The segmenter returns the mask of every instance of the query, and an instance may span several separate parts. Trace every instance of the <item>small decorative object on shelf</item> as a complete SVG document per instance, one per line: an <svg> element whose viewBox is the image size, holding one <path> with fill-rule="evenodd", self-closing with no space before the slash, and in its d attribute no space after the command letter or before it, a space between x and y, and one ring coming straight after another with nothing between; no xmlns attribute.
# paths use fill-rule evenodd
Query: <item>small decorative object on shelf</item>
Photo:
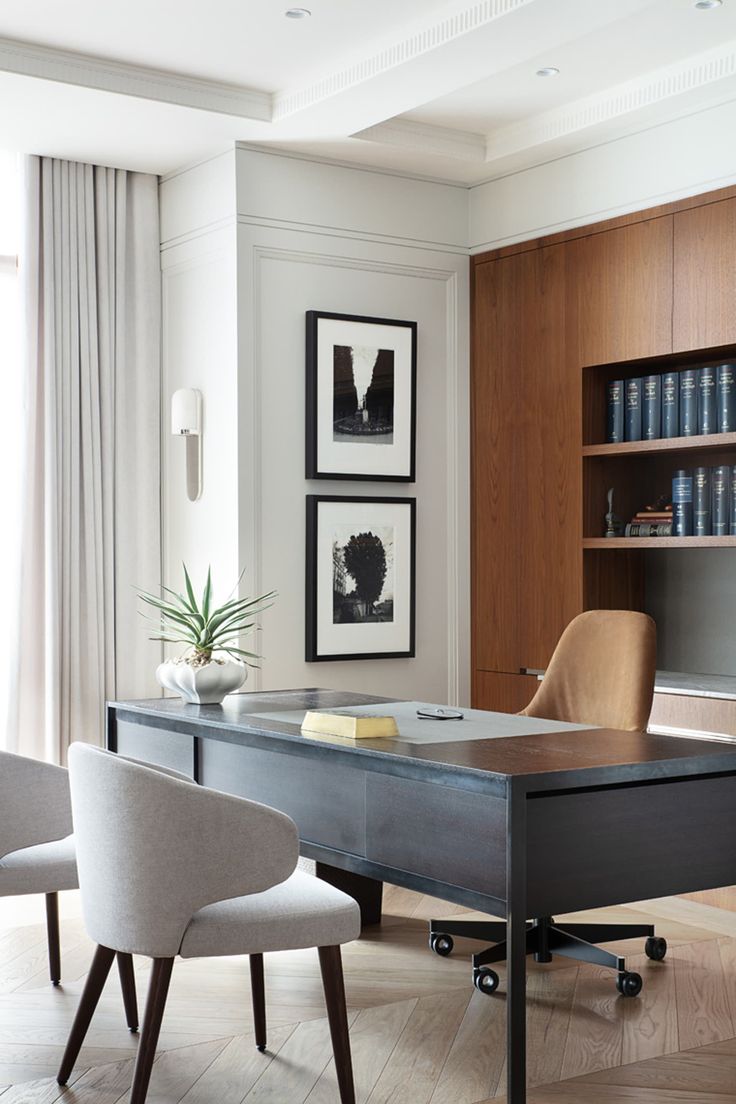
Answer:
<svg viewBox="0 0 736 1104"><path fill-rule="evenodd" d="M624 529L622 521L613 511L613 506L614 488L610 488L607 493L608 511L605 516L605 538L619 537L623 535Z"/></svg>
<svg viewBox="0 0 736 1104"><path fill-rule="evenodd" d="M247 670L259 656L240 647L241 637L255 629L255 618L272 604L276 592L270 592L254 599L231 597L220 606L213 605L211 573L209 569L201 600L196 597L187 568L183 564L185 587L184 595L161 585L162 598L144 591L138 591L142 601L157 612L153 618L148 618L156 628L156 634L149 639L165 643L188 645L187 651L177 659L161 663L155 672L159 683L166 689L179 694L186 703L201 705L221 703L226 695L240 688L246 680ZM243 576L242 572L232 593L236 592Z"/></svg>
<svg viewBox="0 0 736 1104"><path fill-rule="evenodd" d="M637 512L626 526L623 534L627 537L668 537L672 535L672 504L666 496L662 496L654 503L645 507Z"/></svg>

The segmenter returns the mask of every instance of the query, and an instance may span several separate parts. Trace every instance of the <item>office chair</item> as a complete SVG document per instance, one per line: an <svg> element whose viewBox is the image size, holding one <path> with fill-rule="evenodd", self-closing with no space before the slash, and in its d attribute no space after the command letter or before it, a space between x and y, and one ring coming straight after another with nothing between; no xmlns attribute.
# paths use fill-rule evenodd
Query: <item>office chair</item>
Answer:
<svg viewBox="0 0 736 1104"><path fill-rule="evenodd" d="M656 666L656 626L650 617L633 611L597 610L581 614L570 623L561 636L540 686L531 702L519 715L632 731L645 731L651 710ZM654 961L661 961L667 953L667 941L656 936L652 925L616 924L556 924L552 916L533 919L527 930L527 954L534 954L536 962L549 963L555 954L617 970L617 989L622 996L638 996L642 987L641 975L626 970L625 959L597 946L608 941L645 937L645 954ZM491 942L495 945L473 956L473 983L480 992L491 994L498 988L499 976L489 965L506 959L506 926L504 922L430 921L430 949L443 957L453 952L453 935Z"/></svg>

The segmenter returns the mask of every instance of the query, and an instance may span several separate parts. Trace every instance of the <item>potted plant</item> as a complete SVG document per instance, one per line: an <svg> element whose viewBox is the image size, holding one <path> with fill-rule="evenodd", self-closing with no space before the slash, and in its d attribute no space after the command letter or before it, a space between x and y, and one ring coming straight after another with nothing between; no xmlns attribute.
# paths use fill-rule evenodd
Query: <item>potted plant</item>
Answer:
<svg viewBox="0 0 736 1104"><path fill-rule="evenodd" d="M156 627L158 633L149 639L170 644L186 644L188 649L178 658L161 663L156 670L156 678L165 689L178 693L185 702L196 704L219 704L227 694L241 688L247 677L247 669L259 656L240 647L241 637L256 628L254 618L272 604L276 592L270 592L258 598L231 598L220 606L213 605L211 573L209 568L201 600L196 597L187 567L183 564L185 589L184 595L162 585L162 598L140 589L139 596L144 603L157 611L156 619L148 618ZM241 571L235 591L244 575Z"/></svg>

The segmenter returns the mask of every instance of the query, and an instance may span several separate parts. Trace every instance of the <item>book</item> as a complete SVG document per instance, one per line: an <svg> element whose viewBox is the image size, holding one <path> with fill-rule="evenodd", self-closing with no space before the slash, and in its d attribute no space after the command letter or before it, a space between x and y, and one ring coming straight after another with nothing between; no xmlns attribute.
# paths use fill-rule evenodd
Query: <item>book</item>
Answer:
<svg viewBox="0 0 736 1104"><path fill-rule="evenodd" d="M717 432L732 432L736 430L736 396L734 376L736 365L731 363L718 366L716 370Z"/></svg>
<svg viewBox="0 0 736 1104"><path fill-rule="evenodd" d="M671 521L673 517L672 511L657 513L641 511L635 514L632 518L632 522L654 522Z"/></svg>
<svg viewBox="0 0 736 1104"><path fill-rule="evenodd" d="M642 411L641 378L625 380L625 408L624 425L626 441L640 441L642 432Z"/></svg>
<svg viewBox="0 0 736 1104"><path fill-rule="evenodd" d="M663 374L662 379L662 438L670 438L679 436L679 373L675 371Z"/></svg>
<svg viewBox="0 0 736 1104"><path fill-rule="evenodd" d="M699 369L687 369L680 372L680 436L687 436L698 435L698 391Z"/></svg>
<svg viewBox="0 0 736 1104"><path fill-rule="evenodd" d="M646 440L659 439L661 435L661 375L650 375L642 378L642 439Z"/></svg>
<svg viewBox="0 0 736 1104"><path fill-rule="evenodd" d="M606 393L607 399L607 418L606 443L619 443L624 441L624 380L610 380L607 385Z"/></svg>
<svg viewBox="0 0 736 1104"><path fill-rule="evenodd" d="M716 376L716 370L714 366L705 366L700 369L698 388L698 434L711 434L717 432Z"/></svg>
<svg viewBox="0 0 736 1104"><path fill-rule="evenodd" d="M625 537L663 537L672 535L673 527L673 521L664 521L662 522L632 522L625 525Z"/></svg>
<svg viewBox="0 0 736 1104"><path fill-rule="evenodd" d="M736 466L731 466L730 496L730 514L729 535L736 535Z"/></svg>
<svg viewBox="0 0 736 1104"><path fill-rule="evenodd" d="M399 733L395 717L369 714L352 714L345 712L327 712L307 711L301 727L302 734L312 733L357 739L398 737Z"/></svg>
<svg viewBox="0 0 736 1104"><path fill-rule="evenodd" d="M695 536L707 536L712 534L711 474L710 467L699 467L694 469L693 476L693 531Z"/></svg>
<svg viewBox="0 0 736 1104"><path fill-rule="evenodd" d="M687 470L677 470L674 475L672 483L673 518L672 532L673 536L691 536L693 532L693 483L692 472Z"/></svg>
<svg viewBox="0 0 736 1104"><path fill-rule="evenodd" d="M712 482L712 535L717 536L728 535L730 530L730 517L731 469L729 465L713 467L711 476Z"/></svg>

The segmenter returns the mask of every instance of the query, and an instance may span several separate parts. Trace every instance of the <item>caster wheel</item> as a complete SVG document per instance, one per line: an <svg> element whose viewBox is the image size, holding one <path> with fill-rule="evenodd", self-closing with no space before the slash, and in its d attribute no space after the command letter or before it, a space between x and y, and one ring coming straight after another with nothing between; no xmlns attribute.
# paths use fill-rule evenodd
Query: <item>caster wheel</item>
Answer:
<svg viewBox="0 0 736 1104"><path fill-rule="evenodd" d="M625 997L635 997L639 995L643 986L643 982L641 977L638 973L630 972L626 972L617 976L616 985L619 993Z"/></svg>
<svg viewBox="0 0 736 1104"><path fill-rule="evenodd" d="M495 992L498 988L500 980L498 975L495 971L488 967L475 968L473 975L473 984L479 992L489 995Z"/></svg>
<svg viewBox="0 0 736 1104"><path fill-rule="evenodd" d="M650 960L655 961L661 961L665 958L668 947L665 938L651 936L647 938L645 946L645 953Z"/></svg>
<svg viewBox="0 0 736 1104"><path fill-rule="evenodd" d="M442 957L446 957L450 955L454 948L454 942L451 936L441 933L433 933L430 937L430 948L436 954Z"/></svg>

